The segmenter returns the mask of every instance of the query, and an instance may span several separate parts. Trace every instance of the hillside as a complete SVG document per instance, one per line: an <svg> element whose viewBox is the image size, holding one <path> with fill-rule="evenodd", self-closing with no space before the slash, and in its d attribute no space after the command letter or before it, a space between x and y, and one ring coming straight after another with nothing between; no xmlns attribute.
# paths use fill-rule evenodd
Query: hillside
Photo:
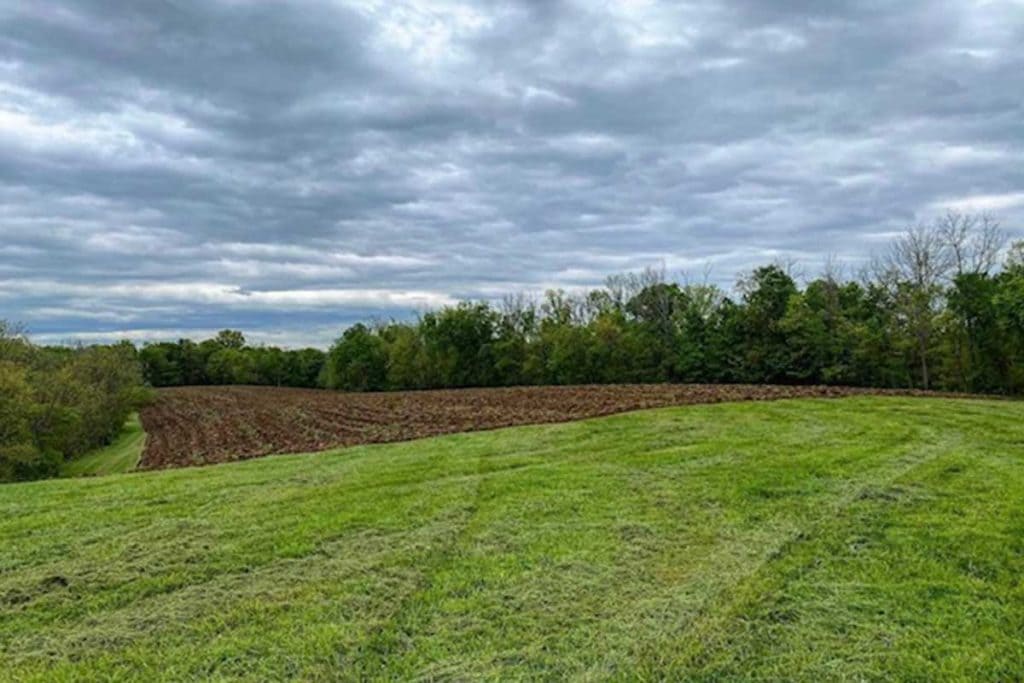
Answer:
<svg viewBox="0 0 1024 683"><path fill-rule="evenodd" d="M859 397L664 408L570 423L515 428L190 469L0 486L0 680L297 680L582 678L847 680L1021 679L1024 666L1024 403L997 401Z"/></svg>

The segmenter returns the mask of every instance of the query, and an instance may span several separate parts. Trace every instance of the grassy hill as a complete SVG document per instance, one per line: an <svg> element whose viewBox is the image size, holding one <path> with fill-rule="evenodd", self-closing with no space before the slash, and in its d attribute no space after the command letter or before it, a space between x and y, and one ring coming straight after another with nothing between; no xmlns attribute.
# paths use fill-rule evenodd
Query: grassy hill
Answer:
<svg viewBox="0 0 1024 683"><path fill-rule="evenodd" d="M0 680L186 680L545 679L1021 680L1024 669L1024 403L968 400L857 398L668 408L567 424L517 428L192 469L0 486Z"/></svg>

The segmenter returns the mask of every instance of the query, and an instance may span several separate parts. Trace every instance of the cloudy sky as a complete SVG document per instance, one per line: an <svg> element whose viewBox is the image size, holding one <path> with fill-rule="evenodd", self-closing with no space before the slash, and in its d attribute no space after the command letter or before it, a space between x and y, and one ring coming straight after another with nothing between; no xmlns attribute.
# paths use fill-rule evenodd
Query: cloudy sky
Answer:
<svg viewBox="0 0 1024 683"><path fill-rule="evenodd" d="M1020 237L1024 219L1024 6L1022 0L919 2L552 0L311 0L279 2L248 0L0 0L0 317L24 322L39 341L174 338L233 326L264 342L323 344L357 318L408 316L462 298L491 298L507 291L595 285L610 273L656 265L730 284L739 270L779 258L796 259L811 273L831 254L856 264L898 229L950 207L991 212Z"/></svg>

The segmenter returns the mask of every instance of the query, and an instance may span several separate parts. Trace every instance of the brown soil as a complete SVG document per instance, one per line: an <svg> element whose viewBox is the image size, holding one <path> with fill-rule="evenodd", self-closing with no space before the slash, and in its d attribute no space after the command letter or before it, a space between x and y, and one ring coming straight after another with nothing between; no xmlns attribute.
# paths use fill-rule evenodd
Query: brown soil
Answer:
<svg viewBox="0 0 1024 683"><path fill-rule="evenodd" d="M878 390L840 387L757 385L663 385L617 385L520 387L376 393L350 393L305 389L238 386L169 388L158 390L155 402L140 412L147 440L140 468L153 469L201 465L247 459L275 453L309 452L351 445L400 441L428 436L528 424L560 422L648 408L716 402L811 397L837 397L871 394L920 395L927 392Z"/></svg>

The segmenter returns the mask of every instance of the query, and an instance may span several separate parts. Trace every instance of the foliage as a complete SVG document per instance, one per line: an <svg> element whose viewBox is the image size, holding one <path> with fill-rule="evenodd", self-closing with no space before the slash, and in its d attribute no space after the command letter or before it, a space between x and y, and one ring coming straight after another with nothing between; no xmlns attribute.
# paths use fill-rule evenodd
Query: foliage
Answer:
<svg viewBox="0 0 1024 683"><path fill-rule="evenodd" d="M36 410L32 390L28 382L26 369L8 361L0 361L0 481L36 478L50 473L53 457L45 457L38 448L33 431L33 420Z"/></svg>
<svg viewBox="0 0 1024 683"><path fill-rule="evenodd" d="M356 324L346 330L342 337L331 349L328 355L324 369L324 383L327 388L357 391L376 391L384 388L387 377L387 355L385 343L380 337L374 334L364 324Z"/></svg>
<svg viewBox="0 0 1024 683"><path fill-rule="evenodd" d="M7 323L0 323L0 481L34 479L56 475L64 462L110 442L117 437L129 414L148 399L135 347L126 343L78 348L41 348L30 344L23 334Z"/></svg>
<svg viewBox="0 0 1024 683"><path fill-rule="evenodd" d="M235 330L222 330L214 338L196 342L186 339L175 342L148 343L138 352L147 384L155 387L220 384L245 384L300 387L315 387L321 384L326 356L325 352L312 348L285 350L271 346L249 346L242 332Z"/></svg>

